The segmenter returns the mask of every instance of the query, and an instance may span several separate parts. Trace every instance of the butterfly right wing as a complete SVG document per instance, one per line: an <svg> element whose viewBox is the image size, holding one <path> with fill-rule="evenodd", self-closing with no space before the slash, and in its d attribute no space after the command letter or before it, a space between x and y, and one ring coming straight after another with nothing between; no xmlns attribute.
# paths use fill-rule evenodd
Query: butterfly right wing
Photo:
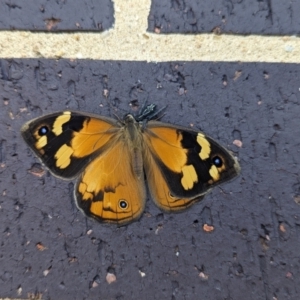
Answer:
<svg viewBox="0 0 300 300"><path fill-rule="evenodd" d="M187 208L195 202L201 200L204 196L212 187L229 180L238 175L240 168L236 158L226 149L217 142L203 133L182 127L155 121L148 122L143 131L143 137L144 145L143 149L145 170L150 191L155 202L159 207L167 211L177 211Z"/></svg>

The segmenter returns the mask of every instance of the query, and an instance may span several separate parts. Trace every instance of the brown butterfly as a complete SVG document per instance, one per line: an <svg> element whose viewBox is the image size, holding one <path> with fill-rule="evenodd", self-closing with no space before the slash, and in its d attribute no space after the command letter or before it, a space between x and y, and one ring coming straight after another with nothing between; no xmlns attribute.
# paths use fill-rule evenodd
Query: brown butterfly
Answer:
<svg viewBox="0 0 300 300"><path fill-rule="evenodd" d="M68 180L78 177L74 192L77 205L87 216L92 217L99 221L123 224L131 222L139 218L144 211L146 196L144 177L145 172L151 196L158 207L169 212L183 210L202 199L211 188L235 177L239 173L240 167L235 157L218 143L201 132L152 120L157 114L155 104L146 106L138 116L127 114L122 121L87 113L68 111L54 113L34 119L24 124L21 130L23 138L45 165L55 176Z"/></svg>

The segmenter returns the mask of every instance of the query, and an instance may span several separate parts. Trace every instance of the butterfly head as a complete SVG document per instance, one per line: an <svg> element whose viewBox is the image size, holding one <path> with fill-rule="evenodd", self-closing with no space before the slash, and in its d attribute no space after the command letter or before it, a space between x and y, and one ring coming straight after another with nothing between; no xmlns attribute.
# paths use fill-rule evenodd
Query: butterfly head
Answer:
<svg viewBox="0 0 300 300"><path fill-rule="evenodd" d="M127 124L131 124L136 123L136 119L135 118L132 114L129 113L125 115L124 119L124 123Z"/></svg>

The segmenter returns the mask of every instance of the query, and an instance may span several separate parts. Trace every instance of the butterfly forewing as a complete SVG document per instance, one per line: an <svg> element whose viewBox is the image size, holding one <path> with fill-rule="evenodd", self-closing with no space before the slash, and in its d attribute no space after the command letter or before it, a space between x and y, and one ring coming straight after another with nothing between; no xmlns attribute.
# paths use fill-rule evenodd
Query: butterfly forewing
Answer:
<svg viewBox="0 0 300 300"><path fill-rule="evenodd" d="M101 153L102 149L109 146L111 140L115 134L120 128L115 120L107 118L98 118L93 115L67 111L55 113L32 120L24 125L21 130L22 136L36 154L54 175L67 179L71 179L79 175L84 168L93 158L97 154Z"/></svg>

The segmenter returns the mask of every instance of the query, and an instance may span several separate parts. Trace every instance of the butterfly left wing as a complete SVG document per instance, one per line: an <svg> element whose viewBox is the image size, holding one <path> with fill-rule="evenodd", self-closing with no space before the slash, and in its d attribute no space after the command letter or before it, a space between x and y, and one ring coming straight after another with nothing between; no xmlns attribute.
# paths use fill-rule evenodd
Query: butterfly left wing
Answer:
<svg viewBox="0 0 300 300"><path fill-rule="evenodd" d="M159 207L167 211L172 211L181 210L202 199L209 190L216 185L234 178L239 172L240 168L238 163L231 153L214 140L200 132L155 121L149 121L144 130L144 161L146 174L150 191L155 202Z"/></svg>
<svg viewBox="0 0 300 300"><path fill-rule="evenodd" d="M53 174L64 179L71 179L81 174L77 181L75 189L75 195L77 206L87 215L100 221L121 224L126 224L140 217L144 209L146 196L142 168L137 173L132 169L133 159L137 159L133 154L130 141L125 138L123 125L112 119L87 113L65 111L51 114L27 122L21 129L22 136L34 152ZM140 150L136 153L141 155Z"/></svg>

